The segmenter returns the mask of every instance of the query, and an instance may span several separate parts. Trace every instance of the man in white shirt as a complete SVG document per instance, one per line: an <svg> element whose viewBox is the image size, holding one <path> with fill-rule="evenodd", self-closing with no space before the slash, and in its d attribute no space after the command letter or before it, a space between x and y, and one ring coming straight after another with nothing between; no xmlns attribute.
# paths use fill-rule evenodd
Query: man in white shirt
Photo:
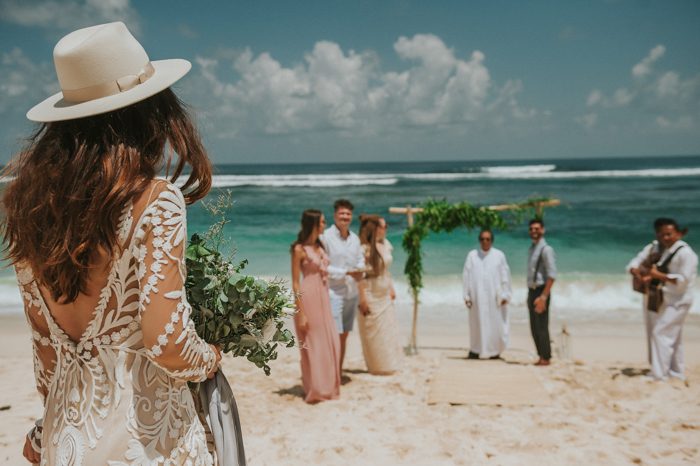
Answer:
<svg viewBox="0 0 700 466"><path fill-rule="evenodd" d="M334 224L325 231L320 238L329 257L330 263L328 268L330 301L334 319L340 335L341 348L340 365L342 370L348 334L353 328L359 300L358 283L364 277L365 260L359 237L350 230L354 206L349 200L339 199L334 204Z"/></svg>
<svg viewBox="0 0 700 466"><path fill-rule="evenodd" d="M504 252L492 247L494 237L492 231L488 229L480 231L479 238L480 248L470 251L466 258L463 270L463 297L466 305L469 309L470 344L469 359L477 359L482 358L499 359L501 353L507 348L509 336L509 325L507 304L511 298L511 282L510 271Z"/></svg>
<svg viewBox="0 0 700 466"><path fill-rule="evenodd" d="M674 219L663 219L659 232L659 241L664 248L664 252L658 262L652 266L650 274L650 294L655 280L662 288L663 296L656 311L648 310L651 326L651 373L656 380L666 380L669 376L685 380L684 369L684 354L682 340L682 327L693 301L693 288L697 275L698 257L689 245L681 239L687 230L681 230Z"/></svg>

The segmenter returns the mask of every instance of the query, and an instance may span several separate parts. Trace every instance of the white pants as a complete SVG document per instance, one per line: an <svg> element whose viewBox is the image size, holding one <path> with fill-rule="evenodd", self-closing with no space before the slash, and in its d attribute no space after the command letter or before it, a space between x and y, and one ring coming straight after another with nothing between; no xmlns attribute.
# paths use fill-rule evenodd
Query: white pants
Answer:
<svg viewBox="0 0 700 466"><path fill-rule="evenodd" d="M684 354L682 342L682 325L690 309L690 304L664 304L658 313L647 311L651 329L651 371L654 378L663 380L669 377L684 379Z"/></svg>
<svg viewBox="0 0 700 466"><path fill-rule="evenodd" d="M643 304L643 318L645 329L646 338L647 354L647 360L650 365L652 362L652 315L658 315L654 313L647 310L647 306L646 295Z"/></svg>

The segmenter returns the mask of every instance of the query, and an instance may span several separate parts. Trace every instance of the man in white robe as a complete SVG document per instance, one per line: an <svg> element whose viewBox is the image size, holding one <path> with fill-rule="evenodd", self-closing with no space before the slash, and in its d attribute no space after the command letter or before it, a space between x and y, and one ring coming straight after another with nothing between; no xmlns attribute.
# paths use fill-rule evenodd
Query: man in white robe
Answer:
<svg viewBox="0 0 700 466"><path fill-rule="evenodd" d="M657 263L652 267L650 275L652 280L658 280L663 286L663 299L657 311L647 310L651 323L651 373L656 380L666 380L669 376L684 380L684 355L682 339L682 328L684 321L692 306L693 298L693 288L697 275L698 257L689 245L681 239L684 233L673 219L665 219L665 223L660 227L659 240L665 250Z"/></svg>
<svg viewBox="0 0 700 466"><path fill-rule="evenodd" d="M511 282L510 271L506 258L502 251L492 247L494 236L490 230L486 229L480 232L479 236L480 248L470 251L466 258L463 271L463 297L470 314L470 350L469 359L487 358L498 359L507 346L509 338L509 323L507 305L511 298Z"/></svg>

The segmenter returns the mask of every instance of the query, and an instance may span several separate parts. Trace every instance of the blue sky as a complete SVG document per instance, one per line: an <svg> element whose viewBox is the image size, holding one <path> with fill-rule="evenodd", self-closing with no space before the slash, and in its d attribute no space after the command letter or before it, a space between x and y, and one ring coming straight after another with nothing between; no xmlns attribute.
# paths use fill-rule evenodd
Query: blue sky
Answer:
<svg viewBox="0 0 700 466"><path fill-rule="evenodd" d="M0 146L2 161L8 160L32 127L23 117L28 108L58 89L51 59L52 47L61 36L76 28L116 20L126 21L153 60L178 57L193 61L193 70L175 89L194 109L212 159L217 163L510 159L671 155L700 154L700 1L398 1L270 1L222 2L98 0L35 1L0 0Z"/></svg>

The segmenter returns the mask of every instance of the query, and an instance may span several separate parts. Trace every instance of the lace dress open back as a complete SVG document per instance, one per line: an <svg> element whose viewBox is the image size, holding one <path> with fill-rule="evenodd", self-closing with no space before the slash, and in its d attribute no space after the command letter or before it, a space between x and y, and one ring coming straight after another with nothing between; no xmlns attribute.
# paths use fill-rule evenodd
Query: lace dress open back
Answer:
<svg viewBox="0 0 700 466"><path fill-rule="evenodd" d="M207 449L205 433L186 382L204 380L216 362L216 356L209 346L198 337L189 318L190 307L186 300L184 285L185 273L184 254L187 241L185 203L180 189L163 180L153 181L139 201L124 210L118 229L123 251L112 260L107 279L89 323L78 340L71 338L57 323L44 290L39 287L30 268L18 263L16 270L28 320L31 326L37 387L44 401L44 417L30 435L35 445L41 445L41 465L211 465L213 460Z"/></svg>

